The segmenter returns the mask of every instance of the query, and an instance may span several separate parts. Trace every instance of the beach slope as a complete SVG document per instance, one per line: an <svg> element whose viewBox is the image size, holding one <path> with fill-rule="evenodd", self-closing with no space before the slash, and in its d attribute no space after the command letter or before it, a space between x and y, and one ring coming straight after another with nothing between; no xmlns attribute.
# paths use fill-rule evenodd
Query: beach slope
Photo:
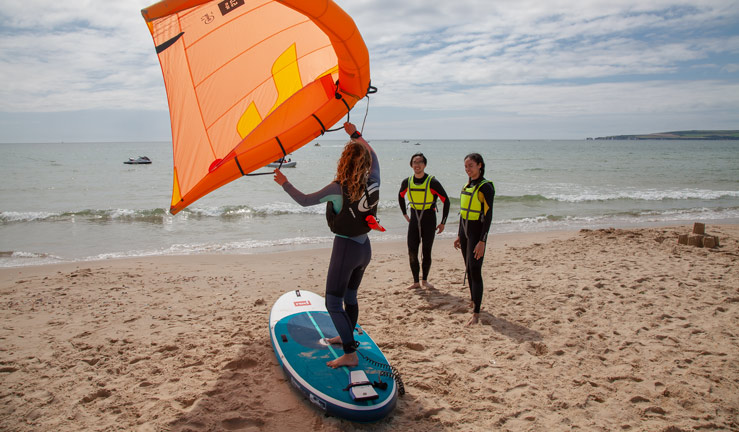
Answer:
<svg viewBox="0 0 739 432"><path fill-rule="evenodd" d="M374 256L359 292L360 322L402 374L407 392L391 415L377 424L361 425L323 416L289 385L275 360L268 334L268 316L272 304L285 290L302 289L322 293L330 250L295 251L276 254L161 257L0 269L0 428L7 431L95 431L470 430L626 430L675 431L739 429L739 226L709 226L706 230L720 238L720 248L708 249L677 245L677 235L690 232L691 227L617 229L521 235L491 236L483 271L486 284L480 325L464 327L471 312L461 257L448 239L436 239L431 279L436 288L412 289L404 243L374 243Z"/></svg>

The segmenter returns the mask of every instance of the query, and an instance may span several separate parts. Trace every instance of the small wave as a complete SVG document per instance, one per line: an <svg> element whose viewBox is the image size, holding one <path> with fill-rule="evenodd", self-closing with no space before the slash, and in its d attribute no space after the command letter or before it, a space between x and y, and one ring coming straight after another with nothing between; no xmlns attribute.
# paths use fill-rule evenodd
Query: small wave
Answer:
<svg viewBox="0 0 739 432"><path fill-rule="evenodd" d="M709 201L725 199L734 199L739 197L739 191L684 190L669 191L663 190L647 190L636 191L608 192L594 192L558 193L523 195L518 196L496 195L495 200L500 203L515 204L532 204L539 203L544 204L554 202L579 203L613 201L619 200L646 201L687 200L702 200Z"/></svg>
<svg viewBox="0 0 739 432"><path fill-rule="evenodd" d="M17 267L33 265L50 264L64 262L63 258L50 254L19 251L0 251L0 267Z"/></svg>
<svg viewBox="0 0 739 432"><path fill-rule="evenodd" d="M46 212L24 212L4 211L0 213L0 222L4 223L21 222L41 221L51 219L60 215L60 213Z"/></svg>
<svg viewBox="0 0 739 432"><path fill-rule="evenodd" d="M721 209L701 208L683 209L656 211L657 210L643 211L619 212L607 214L588 216L571 216L541 215L533 217L515 218L504 220L494 221L493 224L499 226L518 226L514 231L526 231L535 227L544 228L555 228L559 225L563 228L582 227L605 223L633 223L693 220L720 220L739 219L739 208L725 208Z"/></svg>
<svg viewBox="0 0 739 432"><path fill-rule="evenodd" d="M163 209L140 210L128 209L118 209L98 210L87 209L83 210L70 212L14 212L10 211L0 212L0 223L6 224L11 223L34 222L50 222L69 221L73 222L78 219L88 221L97 221L106 222L115 220L133 222L157 222L169 215L167 211Z"/></svg>
<svg viewBox="0 0 739 432"><path fill-rule="evenodd" d="M176 215L171 215L166 208L142 209L90 209L62 212L36 211L21 212L15 211L0 211L0 224L7 224L37 222L73 222L108 223L112 222L133 223L168 224L179 219L190 220L222 219L226 221L287 215L322 215L325 211L325 205L318 205L303 207L293 202L275 202L257 206L239 205L233 206L199 207L195 206L187 208ZM527 194L518 196L500 195L495 198L497 204L550 205L554 202L561 202L577 204L585 204L589 202L624 201L657 201L680 200L699 200L703 201L734 200L739 198L739 191L717 191L696 189L676 190L651 190L647 189L616 192L596 192ZM393 199L381 200L379 207L380 211L391 211L397 208L397 201ZM452 206L459 206L459 198L451 196Z"/></svg>
<svg viewBox="0 0 739 432"><path fill-rule="evenodd" d="M495 203L520 204L531 204L540 203L544 204L553 202L580 203L612 201L621 200L644 201L689 200L702 200L709 201L739 198L739 191L688 190L629 190L617 192L601 191L583 191L580 187L577 191L558 193L553 192L547 193L519 195L495 195ZM450 196L451 202L458 205L460 201L458 197Z"/></svg>
<svg viewBox="0 0 739 432"><path fill-rule="evenodd" d="M325 236L318 237L298 237L268 240L253 240L219 243L175 244L165 248L149 250L137 250L118 252L104 253L82 259L84 261L91 261L122 258L129 258L155 256L170 255L188 255L203 254L232 253L236 254L243 253L256 253L268 249L291 249L297 246L304 246L328 244L332 241L333 237Z"/></svg>
<svg viewBox="0 0 739 432"><path fill-rule="evenodd" d="M503 195L495 197L496 202L515 203L530 203L541 202L554 201L554 199L548 198L542 195L534 195L512 196L508 196Z"/></svg>
<svg viewBox="0 0 739 432"><path fill-rule="evenodd" d="M724 191L702 190L689 189L681 190L663 190L650 189L646 190L636 190L617 192L590 192L570 194L549 194L544 198L558 201L574 203L602 201L625 200L648 201L683 200L710 200L731 199L739 197L739 191Z"/></svg>
<svg viewBox="0 0 739 432"><path fill-rule="evenodd" d="M252 218L260 218L283 215L323 215L325 211L325 205L317 205L304 207L292 202L276 202L255 207L247 206L191 207L185 209L176 215L172 215L164 208L150 209L88 209L70 212L18 212L8 211L0 212L0 224L5 224L31 222L74 222L78 221L95 222L107 222L150 223L156 224L169 223L177 219L194 220L219 219L228 220L236 220ZM379 206L381 210L397 208L397 201L386 200L381 202Z"/></svg>

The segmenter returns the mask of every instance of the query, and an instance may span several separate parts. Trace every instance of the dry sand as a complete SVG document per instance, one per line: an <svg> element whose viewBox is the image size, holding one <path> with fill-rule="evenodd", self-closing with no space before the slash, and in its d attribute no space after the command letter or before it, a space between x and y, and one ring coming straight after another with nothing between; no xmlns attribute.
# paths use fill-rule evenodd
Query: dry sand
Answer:
<svg viewBox="0 0 739 432"><path fill-rule="evenodd" d="M462 258L447 239L436 240L431 279L435 289L406 289L411 281L404 243L374 243L374 257L360 289L360 322L401 372L407 391L390 417L369 426L325 417L288 385L276 360L268 337L268 316L272 303L287 289L302 289L323 293L329 250L296 251L276 254L161 257L0 269L0 431L207 431L462 430L467 431L518 430L654 431L739 430L739 225L707 226L707 231L720 237L722 247L712 250L677 245L677 234L690 232L691 226L523 235L493 236L484 264L485 290L481 325L463 327L470 315L468 288L462 286Z"/></svg>

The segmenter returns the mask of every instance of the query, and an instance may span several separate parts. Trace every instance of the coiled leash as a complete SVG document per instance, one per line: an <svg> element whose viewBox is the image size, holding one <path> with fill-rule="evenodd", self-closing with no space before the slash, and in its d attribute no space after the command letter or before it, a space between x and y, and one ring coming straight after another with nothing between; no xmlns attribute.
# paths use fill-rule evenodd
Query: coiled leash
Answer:
<svg viewBox="0 0 739 432"><path fill-rule="evenodd" d="M405 392L404 384L402 380L401 375L395 367L387 363L377 361L369 357L360 351L356 351L361 357L373 366L378 369L378 375L379 381L374 381L372 385L383 390L387 389L387 383L382 381L381 377L386 376L394 380L398 388L398 394L402 396Z"/></svg>

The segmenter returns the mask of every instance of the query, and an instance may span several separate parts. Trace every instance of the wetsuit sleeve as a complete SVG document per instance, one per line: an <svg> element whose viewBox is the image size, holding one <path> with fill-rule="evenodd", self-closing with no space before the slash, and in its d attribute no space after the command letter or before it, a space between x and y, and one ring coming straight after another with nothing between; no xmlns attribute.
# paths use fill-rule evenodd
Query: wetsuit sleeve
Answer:
<svg viewBox="0 0 739 432"><path fill-rule="evenodd" d="M450 201L448 196L440 182L434 177L432 179L430 184L432 192L439 197L443 204L443 210L442 215L441 224L446 224L447 218L449 214L450 208Z"/></svg>
<svg viewBox="0 0 739 432"><path fill-rule="evenodd" d="M283 184L283 189L295 202L304 207L320 204L329 201L338 199L340 202L342 198L340 184L333 182L316 192L309 194L304 194L296 188L288 181Z"/></svg>
<svg viewBox="0 0 739 432"><path fill-rule="evenodd" d="M369 180L370 184L376 183L379 187L380 183L380 166L378 157L376 153L372 147L366 144L370 151L372 159L372 164L370 169Z"/></svg>
<svg viewBox="0 0 739 432"><path fill-rule="evenodd" d="M408 178L405 178L401 183L401 185L398 196L398 200L401 211L403 215L407 215L405 196L408 192Z"/></svg>
<svg viewBox="0 0 739 432"><path fill-rule="evenodd" d="M488 233L493 220L493 205L495 193L494 187L492 183L486 183L478 190L478 195L485 209L482 233L482 237L479 241L487 242Z"/></svg>
<svg viewBox="0 0 739 432"><path fill-rule="evenodd" d="M380 166L378 157L376 153L369 143L365 140L363 136L361 136L355 140L355 141L363 144L370 152L372 160L369 177L369 184L375 183L380 187Z"/></svg>

